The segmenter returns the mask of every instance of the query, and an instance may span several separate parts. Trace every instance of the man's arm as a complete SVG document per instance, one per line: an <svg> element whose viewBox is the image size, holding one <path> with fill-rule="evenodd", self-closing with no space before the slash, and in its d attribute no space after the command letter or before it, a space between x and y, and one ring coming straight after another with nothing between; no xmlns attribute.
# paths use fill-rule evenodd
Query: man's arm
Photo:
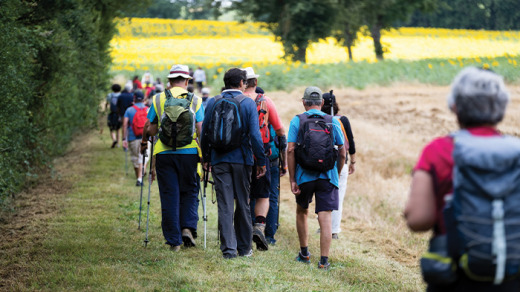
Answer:
<svg viewBox="0 0 520 292"><path fill-rule="evenodd" d="M343 145L338 149L338 162L337 160L338 175L340 175L343 167L344 167L346 156L346 151L345 146L344 148Z"/></svg>
<svg viewBox="0 0 520 292"><path fill-rule="evenodd" d="M291 190L295 195L299 195L300 191L299 187L296 182L295 173L296 169L295 154L295 147L296 143L290 142L288 144L287 153L288 169L289 173L289 177L291 186Z"/></svg>

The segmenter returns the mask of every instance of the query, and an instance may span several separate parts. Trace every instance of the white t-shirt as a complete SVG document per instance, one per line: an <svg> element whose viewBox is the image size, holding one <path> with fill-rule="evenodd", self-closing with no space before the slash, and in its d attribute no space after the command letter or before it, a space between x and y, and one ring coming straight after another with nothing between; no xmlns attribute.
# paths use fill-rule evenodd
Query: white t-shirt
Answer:
<svg viewBox="0 0 520 292"><path fill-rule="evenodd" d="M193 77L196 83L197 82L205 82L206 80L205 72L201 69L197 69L194 73Z"/></svg>

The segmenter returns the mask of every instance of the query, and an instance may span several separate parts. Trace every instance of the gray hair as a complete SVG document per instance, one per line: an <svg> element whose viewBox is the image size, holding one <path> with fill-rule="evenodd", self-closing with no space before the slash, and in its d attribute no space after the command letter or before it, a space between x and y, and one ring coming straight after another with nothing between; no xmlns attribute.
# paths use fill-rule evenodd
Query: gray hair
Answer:
<svg viewBox="0 0 520 292"><path fill-rule="evenodd" d="M314 106L320 106L322 105L322 101L324 100L320 99L318 100L304 100L304 102L305 106L309 107Z"/></svg>
<svg viewBox="0 0 520 292"><path fill-rule="evenodd" d="M451 110L456 110L456 114L460 125L466 127L483 125L487 124L496 125L503 119L509 99L509 94L504 84L503 77L491 71L474 67L468 67L461 71L455 78L452 84L452 90L447 99L448 105Z"/></svg>

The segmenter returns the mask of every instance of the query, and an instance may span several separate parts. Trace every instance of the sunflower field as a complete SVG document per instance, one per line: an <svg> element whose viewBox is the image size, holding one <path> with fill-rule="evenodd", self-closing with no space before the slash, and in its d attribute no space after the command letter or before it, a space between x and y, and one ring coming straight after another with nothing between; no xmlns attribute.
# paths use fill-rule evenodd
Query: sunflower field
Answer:
<svg viewBox="0 0 520 292"><path fill-rule="evenodd" d="M134 18L118 20L119 34L111 41L113 64L111 69L113 74L138 75L148 71L160 77L175 63L187 64L191 66L202 66L209 74L209 79L218 79L226 69L232 66L240 67L253 66L267 76L272 75L274 80L279 80L281 76L287 73L310 68L311 72L321 71L326 72L331 65L336 65L333 71L341 71L349 67L356 69L376 62L371 38L360 34L357 42L353 48L354 63L349 64L346 49L338 45L332 37L310 45L307 51L308 64L284 61L282 44L260 23L246 23L199 20L175 20ZM452 68L455 73L463 66L472 65L496 69L503 66L506 71L516 71L520 58L520 31L484 31L420 28L399 28L383 33L382 40L385 50L385 65L374 67L391 67L407 65L411 72L400 79L418 79L422 82L447 83L453 76L442 77L444 73L435 74L433 71L444 68ZM285 84L295 84L299 80L283 80L274 88L284 88ZM427 73L419 76L413 68L418 66ZM367 82L351 85L362 87L370 83L370 76L366 76ZM517 74L513 72L509 79L518 80ZM392 82L395 76L388 76L387 82ZM334 78L324 78L326 82L333 82ZM440 80L428 75L440 75ZM369 71L360 75L371 75ZM291 78L286 76L281 79Z"/></svg>

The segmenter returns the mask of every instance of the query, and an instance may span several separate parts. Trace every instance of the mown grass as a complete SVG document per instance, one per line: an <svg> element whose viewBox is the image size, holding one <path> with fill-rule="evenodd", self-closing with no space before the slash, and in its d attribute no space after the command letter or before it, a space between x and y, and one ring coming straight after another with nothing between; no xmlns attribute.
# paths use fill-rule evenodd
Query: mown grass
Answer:
<svg viewBox="0 0 520 292"><path fill-rule="evenodd" d="M124 176L124 156L121 148L109 149L110 142L107 134L92 133L84 138L84 147L70 155L79 155L83 158L81 174L74 171L78 166L66 168L62 180L74 183L72 189L57 199L61 207L59 213L48 220L46 232L41 244L24 246L25 251L32 254L31 262L23 265L28 271L27 276L10 287L15 290L69 291L73 290L116 291L265 291L270 290L341 291L418 291L422 286L417 270L385 256L378 249L359 242L344 240L334 241L331 251L332 270L325 272L316 268L319 251L319 235L312 232L318 228L317 220L310 219L310 251L314 255L311 266L295 262L294 258L299 248L294 223L294 203L288 190L284 185L282 206L281 227L277 235L278 243L266 252L255 252L252 258L222 259L217 240L216 205L211 204L211 193L208 187L208 207L209 213L207 249L202 249L203 222L199 221L197 247L173 253L165 246L160 226L160 205L156 182L152 185L149 233L149 243L147 247L142 246L145 236L147 187L143 195L143 218L141 230L137 230L139 207L139 188L134 186L135 180L132 172Z"/></svg>
<svg viewBox="0 0 520 292"><path fill-rule="evenodd" d="M323 87L340 86L362 89L370 85L379 85L384 86L400 82L423 83L437 85L449 85L456 74L464 67L473 66L489 68L504 76L506 82L515 83L520 82L520 55L491 58L484 57L478 58L432 59L414 61L398 60L387 60L375 63L365 62L355 62L331 64L301 64L295 63L284 65L253 66L256 73L260 75L262 87L269 91L278 90L290 91L297 87L312 85ZM211 87L213 95L219 93L223 83L223 76L226 70L233 66L220 65L212 68L205 68L208 81L207 86ZM113 76L120 75L128 79L135 75L141 76L146 72L138 70L134 72L122 71L111 71ZM167 72L152 71L153 76L166 80ZM194 69L199 65L189 65ZM251 64L244 64L244 66L251 66Z"/></svg>

